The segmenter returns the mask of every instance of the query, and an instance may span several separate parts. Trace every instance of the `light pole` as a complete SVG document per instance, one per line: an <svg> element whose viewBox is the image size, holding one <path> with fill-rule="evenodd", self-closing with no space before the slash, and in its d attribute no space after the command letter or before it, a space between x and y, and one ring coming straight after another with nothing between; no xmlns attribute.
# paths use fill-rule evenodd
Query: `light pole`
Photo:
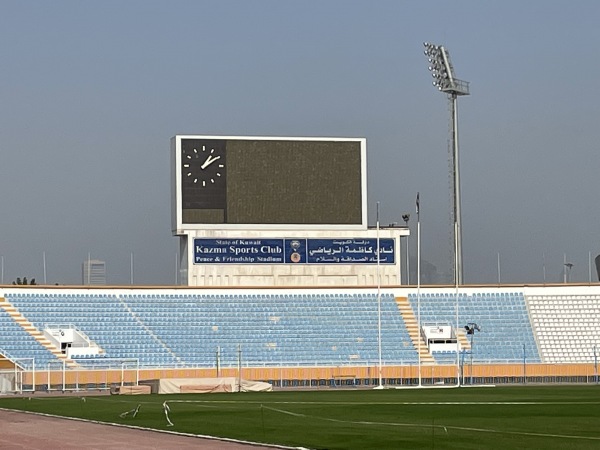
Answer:
<svg viewBox="0 0 600 450"><path fill-rule="evenodd" d="M220 377L220 363L221 355L220 346L217 346L216 353L216 376L219 377Z"/></svg>
<svg viewBox="0 0 600 450"><path fill-rule="evenodd" d="M596 346L595 344L593 348L594 352L594 375L595 383L598 384L598 366L597 351Z"/></svg>
<svg viewBox="0 0 600 450"><path fill-rule="evenodd" d="M523 384L526 384L526 346L523 342L522 346L523 350Z"/></svg>
<svg viewBox="0 0 600 450"><path fill-rule="evenodd" d="M409 254L409 242L410 232L406 237L406 284L410 286L410 275ZM406 228L409 230L409 224L410 214L407 213L402 215L402 218L405 223Z"/></svg>
<svg viewBox="0 0 600 450"><path fill-rule="evenodd" d="M475 323L471 322L465 325L466 334L470 336L470 384L473 385L473 353L474 339L475 331L481 332L481 327Z"/></svg>
<svg viewBox="0 0 600 450"><path fill-rule="evenodd" d="M454 226L454 247L455 251L454 268L455 284L463 284L462 249L462 234L460 188L459 163L458 128L457 96L469 95L469 83L456 78L448 50L443 46L424 42L425 54L428 58L429 68L434 79L433 84L440 91L447 94L451 109L451 137L450 141L451 173L453 184L452 195L453 201L452 210Z"/></svg>
<svg viewBox="0 0 600 450"><path fill-rule="evenodd" d="M377 255L377 294L378 316L378 358L379 362L378 373L378 386L374 389L383 389L382 372L382 355L381 310L381 286L380 263L380 238L379 233L380 229L379 214L379 210L380 202L377 202L376 217L377 249L376 247Z"/></svg>
<svg viewBox="0 0 600 450"><path fill-rule="evenodd" d="M422 337L421 328L421 297L420 293L421 279L421 246L420 223L420 193L417 191L416 202L417 228L417 311L418 333L418 386L422 387L421 358L421 341Z"/></svg>

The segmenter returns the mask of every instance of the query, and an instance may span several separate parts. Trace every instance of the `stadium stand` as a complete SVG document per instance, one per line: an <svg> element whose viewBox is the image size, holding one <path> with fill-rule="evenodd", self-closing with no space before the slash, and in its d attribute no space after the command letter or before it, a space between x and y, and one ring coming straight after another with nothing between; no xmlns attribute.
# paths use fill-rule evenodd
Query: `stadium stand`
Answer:
<svg viewBox="0 0 600 450"><path fill-rule="evenodd" d="M529 309L535 333L538 339L541 355L544 361L550 363L570 363L593 362L596 356L596 348L599 342L598 326L600 314L600 295L566 295L536 295L528 296Z"/></svg>
<svg viewBox="0 0 600 450"><path fill-rule="evenodd" d="M268 294L246 295L224 294L207 296L191 295L169 296L125 296L121 299L130 307L134 315L164 341L181 359L185 365L214 366L218 347L222 359L235 362L240 346L244 362L248 364L269 365L293 364L318 365L346 362L351 360L372 361L377 358L376 311L373 296L342 294L315 295L311 294ZM387 310L387 318L382 325L382 341L386 341L386 359L392 361L416 360L413 347L404 345L408 336L405 328L394 308L393 295L382 296L382 308Z"/></svg>
<svg viewBox="0 0 600 450"><path fill-rule="evenodd" d="M378 306L377 291L352 289L288 290L283 289L213 290L163 289L11 289L5 289L4 296L38 331L52 325L77 328L102 349L99 355L70 353L80 367L106 367L109 361L134 360L142 367L201 368L211 369L216 366L218 348L222 367L237 367L239 353L244 366L270 369L280 367L372 367L378 364ZM474 335L472 357L476 364L513 364L512 373L519 374L525 359L528 365L543 363L548 368L571 364L588 364L587 374L593 373L597 347L600 343L600 296L596 288L551 287L466 289L458 294L458 331L468 323L476 322L482 329ZM383 363L387 366L414 366L418 360L417 350L398 307L396 295L407 297L416 317L417 313L417 294L415 288L402 290L384 290L381 295L381 338ZM0 351L10 359L26 362L33 360L37 370L63 363L28 332L16 318L0 306ZM457 294L450 289L425 289L420 292L421 323L445 323L455 327ZM458 361L454 350L432 353L436 364L448 366ZM353 376L361 370L338 370L336 376ZM458 340L467 343L463 333ZM570 367L571 374L580 369Z"/></svg>
<svg viewBox="0 0 600 450"><path fill-rule="evenodd" d="M89 338L98 343L108 357L124 359L139 359L142 364L159 366L164 365L177 365L178 361L175 355L166 348L159 338L151 333L136 319L121 301L114 294L67 294L37 293L17 294L5 295L8 300L40 330L50 325L67 327L74 326L86 334Z"/></svg>
<svg viewBox="0 0 600 450"><path fill-rule="evenodd" d="M529 317L523 292L479 292L471 294L458 293L458 324L459 329L468 323L476 323L483 329L474 336L473 359L477 361L510 362L523 361L525 348L525 358L530 362L541 362ZM420 294L421 322L429 322L446 323L455 326L457 322L456 306L457 302L457 295L453 293L435 293L425 292ZM433 356L437 362L444 363L456 361L456 354L451 351L447 352L434 352ZM417 294L412 293L408 297L416 314L418 301Z"/></svg>
<svg viewBox="0 0 600 450"><path fill-rule="evenodd" d="M220 348L221 362L235 366L240 348L244 364L267 365L322 365L375 362L378 358L377 296L373 293L289 294L128 294L96 294L10 293L5 296L40 330L51 324L60 324L77 327L103 349L103 357L113 359L138 359L141 366L174 367L213 367L216 363L216 351ZM391 294L381 294L382 321L381 325L382 357L389 364L414 364L418 358ZM88 366L91 358L87 357L77 361Z"/></svg>

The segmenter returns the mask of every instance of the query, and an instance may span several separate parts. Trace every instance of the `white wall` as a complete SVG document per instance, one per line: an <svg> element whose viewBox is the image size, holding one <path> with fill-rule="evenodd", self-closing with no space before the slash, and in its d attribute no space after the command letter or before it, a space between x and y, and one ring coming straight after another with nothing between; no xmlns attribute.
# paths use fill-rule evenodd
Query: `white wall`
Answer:
<svg viewBox="0 0 600 450"><path fill-rule="evenodd" d="M279 287L358 286L377 286L379 272L381 286L397 286L401 284L402 261L400 247L405 242L399 238L408 234L408 230L403 228L385 228L379 230L379 238L395 238L395 264L379 264L379 270L377 264L214 264L194 264L193 243L194 238L253 239L270 239L301 238L316 239L321 238L346 239L377 238L377 229L356 231L338 230L320 230L299 232L298 230L275 230L271 231L259 230L188 230L182 239L187 240L187 254L184 258L187 262L187 273L182 273L182 280L187 279L187 286Z"/></svg>

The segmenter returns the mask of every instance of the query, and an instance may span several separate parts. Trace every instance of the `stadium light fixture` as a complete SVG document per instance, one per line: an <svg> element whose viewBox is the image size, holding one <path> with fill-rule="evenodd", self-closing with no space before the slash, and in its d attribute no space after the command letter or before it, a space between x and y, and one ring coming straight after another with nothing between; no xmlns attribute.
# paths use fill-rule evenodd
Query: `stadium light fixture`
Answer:
<svg viewBox="0 0 600 450"><path fill-rule="evenodd" d="M452 211L454 226L454 250L455 254L454 265L454 276L456 284L463 284L462 249L462 234L459 167L457 96L469 95L469 82L456 78L448 50L443 46L425 42L424 46L429 65L428 68L433 78L433 86L447 95L451 108L451 133L450 146L452 189L452 196L453 200Z"/></svg>
<svg viewBox="0 0 600 450"><path fill-rule="evenodd" d="M565 284L570 282L570 276L571 270L574 265L573 263L569 262L565 263L564 264L565 267L564 276L565 274L564 279Z"/></svg>

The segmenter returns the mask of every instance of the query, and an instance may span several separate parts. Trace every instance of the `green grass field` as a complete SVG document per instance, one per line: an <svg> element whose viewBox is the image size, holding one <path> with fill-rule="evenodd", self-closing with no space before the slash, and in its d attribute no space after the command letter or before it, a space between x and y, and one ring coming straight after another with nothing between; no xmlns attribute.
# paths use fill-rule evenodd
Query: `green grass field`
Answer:
<svg viewBox="0 0 600 450"><path fill-rule="evenodd" d="M24 398L0 398L0 408L34 411L177 432L225 437L250 441L316 449L417 449L422 448L455 449L550 449L600 449L600 386L520 386L445 389L282 391L267 393L252 393L185 395L106 396L81 398L32 396ZM164 402L169 406L165 416ZM133 418L133 411L139 406L137 414Z"/></svg>

